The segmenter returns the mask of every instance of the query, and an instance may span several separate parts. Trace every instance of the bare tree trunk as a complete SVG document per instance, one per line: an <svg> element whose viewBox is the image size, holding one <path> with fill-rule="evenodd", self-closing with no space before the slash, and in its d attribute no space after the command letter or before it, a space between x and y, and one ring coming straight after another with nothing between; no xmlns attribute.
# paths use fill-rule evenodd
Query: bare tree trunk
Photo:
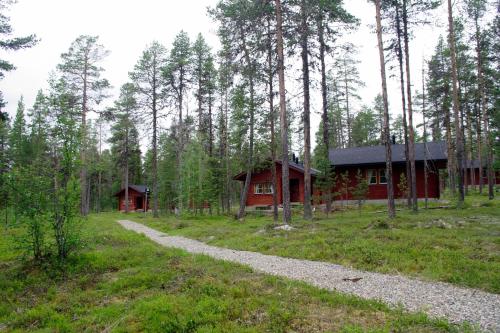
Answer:
<svg viewBox="0 0 500 333"><path fill-rule="evenodd" d="M242 191L240 199L240 206L238 214L238 219L243 219L245 214L246 201L250 187L251 177L253 166L254 133L254 114L255 102L254 79L254 67L250 57L245 38L245 34L241 30L241 36L243 43L245 58L247 65L249 68L249 78L250 100L249 113L250 111L249 128L249 149L247 161L247 172L245 182Z"/></svg>
<svg viewBox="0 0 500 333"><path fill-rule="evenodd" d="M391 142L390 138L389 121L389 112L387 88L383 41L382 36L381 13L381 0L375 0L376 12L377 36L379 53L381 78L382 82L382 87L384 107L384 130L385 138L386 158L387 180L388 210L388 218L395 218L395 209L394 196L393 183L392 160Z"/></svg>
<svg viewBox="0 0 500 333"><path fill-rule="evenodd" d="M183 158L184 140L184 136L183 111L183 93L182 89L183 79L183 74L181 69L181 76L180 80L178 96L178 100L179 124L178 123L179 129L179 145L177 154L178 180L177 178L178 184L178 199L177 206L179 215L182 214L183 208L183 175L182 177L183 169Z"/></svg>
<svg viewBox="0 0 500 333"><path fill-rule="evenodd" d="M448 0L448 13L449 35L450 52L451 60L452 88L453 106L456 148L456 158L458 174L458 186L459 192L458 205L462 206L464 202L463 172L463 146L462 131L460 127L460 118L459 111L460 107L459 103L458 88L457 69L455 40L451 0Z"/></svg>
<svg viewBox="0 0 500 333"><path fill-rule="evenodd" d="M158 169L157 164L158 160L157 149L157 90L157 82L156 71L155 69L153 76L153 89L152 106L153 124L152 147L152 154L153 152L152 161L153 201L153 218L159 218L158 205ZM153 54L153 65L156 69L157 64L156 54Z"/></svg>
<svg viewBox="0 0 500 333"><path fill-rule="evenodd" d="M320 49L321 77L322 108L323 133L323 144L325 148L325 157L328 162L329 159L329 127L328 106L327 91L326 74L325 55L326 47L324 39L324 26L323 17L322 12L319 21L318 26ZM332 204L331 189L328 189L325 195L326 213L328 214L330 213ZM327 175L328 178L331 175ZM329 180L326 182L329 183Z"/></svg>
<svg viewBox="0 0 500 333"><path fill-rule="evenodd" d="M311 145L310 142L310 91L309 87L310 83L309 72L309 59L308 36L307 13L306 14L307 7L306 0L301 0L301 49L303 84L304 106L303 116L304 138L304 220L312 220L311 193L311 158L310 149Z"/></svg>
<svg viewBox="0 0 500 333"><path fill-rule="evenodd" d="M225 144L225 151L224 153L226 161L225 165L226 169L226 204L227 212L230 213L231 211L230 185L231 184L230 167L229 155L228 132L228 99L227 86L224 93L224 98L225 128L224 140Z"/></svg>
<svg viewBox="0 0 500 333"><path fill-rule="evenodd" d="M403 123L405 154L406 175L407 181L410 184L412 183L412 175L410 163L409 149L408 130L406 111L407 104L406 101L405 84L403 64L403 50L401 41L402 37L401 24L399 14L400 9L398 1L395 2L396 8L396 21L397 43L397 53L399 68L401 96L402 98ZM407 204L409 210L412 206L412 187L410 186L407 197Z"/></svg>
<svg viewBox="0 0 500 333"><path fill-rule="evenodd" d="M424 66L422 66L422 107L423 129L424 151L424 189L425 205L425 209L428 209L428 163L427 142L427 137L426 114L426 104L425 87L425 83Z"/></svg>
<svg viewBox="0 0 500 333"><path fill-rule="evenodd" d="M481 129L482 117L480 108L478 108L478 113L476 118L477 138L477 150L478 170L478 174L479 194L482 194L483 190L483 179L482 175L483 171L482 158L482 131Z"/></svg>
<svg viewBox="0 0 500 333"><path fill-rule="evenodd" d="M88 72L88 59L86 56L85 58L83 78L83 94L82 103L81 126L81 146L80 157L81 161L80 180L81 205L80 210L81 214L85 217L88 213L87 204L87 189L88 185L87 180L87 171L86 150L87 144L86 140L87 136L87 126L86 122L88 97L87 96L87 86L88 82L87 78Z"/></svg>
<svg viewBox="0 0 500 333"><path fill-rule="evenodd" d="M268 72L269 94L269 109L271 140L270 138L272 166L271 164L272 180L272 184L273 188L272 192L273 202L273 220L276 224L279 218L278 213L278 197L277 190L278 186L277 182L276 161L275 125L274 96L274 89L273 84L274 74L272 56L273 58L273 50L271 26L271 21L269 16L267 20L268 28L267 26L268 34Z"/></svg>
<svg viewBox="0 0 500 333"><path fill-rule="evenodd" d="M125 139L125 191L125 212L128 213L129 211L129 159L129 132L128 123L127 123Z"/></svg>
<svg viewBox="0 0 500 333"><path fill-rule="evenodd" d="M410 60L409 51L409 45L407 11L407 0L403 0L403 33L405 49L406 77L407 76L406 84L408 108L408 119L409 142L408 146L411 176L410 180L410 184L412 200L412 210L417 213L418 210L418 203L416 181L415 154L415 148L414 143L415 143L413 123L412 97L411 90Z"/></svg>
<svg viewBox="0 0 500 333"><path fill-rule="evenodd" d="M468 132L467 136L468 136L469 145L468 158L467 157L468 162L468 166L469 178L472 191L476 189L476 184L474 171L473 164L473 145L472 120L470 106L467 110L467 116Z"/></svg>
<svg viewBox="0 0 500 333"><path fill-rule="evenodd" d="M288 143L288 129L286 107L285 85L284 68L283 36L282 22L282 15L281 0L275 0L276 10L276 31L277 45L278 61L277 65L279 81L280 111L280 123L282 147L282 190L283 212L283 223L287 224L291 223L290 194L289 187L289 166Z"/></svg>
<svg viewBox="0 0 500 333"><path fill-rule="evenodd" d="M489 120L485 94L484 79L482 65L482 61L479 24L478 23L478 18L475 18L475 26L476 30L475 34L476 44L476 52L478 60L477 66L480 98L481 102L480 110L482 111L484 140L486 153L486 162L488 182L488 196L490 200L494 198L494 194L495 174L492 166L493 162L491 140L489 130ZM480 192L482 192L483 181L482 178L482 160L479 152L479 162ZM480 145L481 140L478 132L478 145Z"/></svg>

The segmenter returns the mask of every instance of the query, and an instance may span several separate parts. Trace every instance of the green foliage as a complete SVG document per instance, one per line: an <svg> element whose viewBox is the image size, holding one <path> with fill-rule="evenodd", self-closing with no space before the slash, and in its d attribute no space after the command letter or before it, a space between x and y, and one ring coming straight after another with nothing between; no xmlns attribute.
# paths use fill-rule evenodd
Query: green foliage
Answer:
<svg viewBox="0 0 500 333"><path fill-rule="evenodd" d="M10 159L14 165L19 166L24 165L28 162L29 158L29 149L30 149L26 123L25 116L25 107L23 97L21 97L18 103L16 114L9 136Z"/></svg>
<svg viewBox="0 0 500 333"><path fill-rule="evenodd" d="M369 188L367 179L366 178L361 172L359 168L357 171L356 178L356 184L353 188L352 190L353 198L358 201L358 207L361 211L361 207L363 203L366 199L367 197Z"/></svg>
<svg viewBox="0 0 500 333"><path fill-rule="evenodd" d="M352 127L352 139L355 146L370 146L380 144L380 120L378 119L379 115L375 114L373 110L367 107L363 107L361 111L357 113L353 120Z"/></svg>
<svg viewBox="0 0 500 333"><path fill-rule="evenodd" d="M52 203L50 213L55 242L57 247L57 257L61 260L65 260L71 252L77 249L79 245L80 221L79 207L80 197L80 186L77 180L77 173L80 167L79 153L81 141L80 130L73 116L73 110L66 103L65 94L60 91L56 91L52 97L55 108L54 111L55 123L52 132L52 145L56 149L53 158L55 161L55 167L53 171L53 190L51 194L51 199Z"/></svg>
<svg viewBox="0 0 500 333"><path fill-rule="evenodd" d="M11 37L13 30L10 22L10 18L6 15L7 8L15 1L7 0L0 0L0 46L3 50L14 51L27 48L33 47L38 41L34 34L23 37ZM14 65L6 60L0 59L0 79L4 78L4 73L15 69Z"/></svg>
<svg viewBox="0 0 500 333"><path fill-rule="evenodd" d="M123 181L124 175L127 169L129 174L128 180L130 184L141 184L142 180L142 166L139 133L135 124L138 118L137 113L138 105L135 96L135 87L129 83L122 86L119 99L115 102L115 106L112 110L116 122L111 126L111 135L108 142L111 143L111 155L114 163L113 168L118 167L118 173L116 177L120 182L120 186Z"/></svg>
<svg viewBox="0 0 500 333"><path fill-rule="evenodd" d="M350 183L349 174L347 170L345 172L339 173L337 175L337 181L336 183L338 186L339 193L337 194L340 196L341 200L348 200L349 189L351 188Z"/></svg>
<svg viewBox="0 0 500 333"><path fill-rule="evenodd" d="M82 104L83 110L80 111L84 113L92 110L93 105L98 104L106 97L106 90L110 88L109 81L100 77L104 70L99 64L109 53L99 41L99 36L81 35L73 41L67 52L61 54L62 63L58 65L58 69L68 84L68 87L72 93Z"/></svg>
<svg viewBox="0 0 500 333"><path fill-rule="evenodd" d="M14 226L22 225L24 231L23 235L18 238L18 246L23 249L26 253L32 255L35 262L40 263L48 255L46 247L46 235L49 230L49 222L50 220L48 208L50 204L48 192L51 188L50 179L46 169L41 169L37 166L28 165L26 166L18 166L11 170L8 176L10 206L13 210L15 220Z"/></svg>
<svg viewBox="0 0 500 333"><path fill-rule="evenodd" d="M397 185L398 189L400 192L403 198L408 198L409 196L409 187L407 179L405 173L401 173L400 175L400 179Z"/></svg>
<svg viewBox="0 0 500 333"><path fill-rule="evenodd" d="M317 142L317 144L314 153L313 164L314 168L320 171L316 178L314 185L316 188L320 190L323 202L327 203L332 201L332 191L335 184L334 182L335 176L334 170L332 169L327 150L322 142Z"/></svg>

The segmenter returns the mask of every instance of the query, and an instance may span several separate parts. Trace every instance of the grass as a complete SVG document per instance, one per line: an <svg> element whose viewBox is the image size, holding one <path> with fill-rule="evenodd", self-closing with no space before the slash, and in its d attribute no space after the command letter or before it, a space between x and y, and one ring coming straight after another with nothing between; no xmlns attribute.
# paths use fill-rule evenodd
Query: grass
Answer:
<svg viewBox="0 0 500 333"><path fill-rule="evenodd" d="M181 235L203 241L213 245L242 250L246 250L288 257L332 262L365 270L394 274L401 274L429 280L442 281L495 293L500 293L500 200L491 201L477 195L468 198L465 209L421 209L417 215L401 208L396 219L388 221L383 206L367 206L360 212L354 209L346 212L337 212L328 217L320 216L310 223L294 215L294 231L283 231L273 230L272 218L264 216L248 216L243 223L229 217L211 216L186 217L180 220L174 217L164 217L157 219L141 214L130 214L128 218L173 235ZM113 213L109 218L123 218L124 214Z"/></svg>
<svg viewBox="0 0 500 333"><path fill-rule="evenodd" d="M85 223L83 233L86 245L77 256L72 257L62 270L49 267L35 267L22 259L13 242L20 229L2 229L0 235L0 332L260 332L472 332L470 326L454 326L443 320L431 320L421 313L409 314L399 310L391 310L381 303L317 289L302 283L256 273L245 267L211 259L205 256L190 255L180 250L163 248L142 236L121 228L108 213L90 217Z"/></svg>

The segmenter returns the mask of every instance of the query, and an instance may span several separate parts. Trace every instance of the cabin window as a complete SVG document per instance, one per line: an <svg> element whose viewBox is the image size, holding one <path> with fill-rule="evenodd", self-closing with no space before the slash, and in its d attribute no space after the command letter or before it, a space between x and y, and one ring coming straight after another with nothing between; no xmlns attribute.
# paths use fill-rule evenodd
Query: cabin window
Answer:
<svg viewBox="0 0 500 333"><path fill-rule="evenodd" d="M258 183L260 184L255 184L255 188L254 193L257 194L272 194L273 192L272 184L270 183Z"/></svg>
<svg viewBox="0 0 500 333"><path fill-rule="evenodd" d="M367 178L368 182L370 185L377 184L377 175L376 170L372 169L368 169L367 172Z"/></svg>
<svg viewBox="0 0 500 333"><path fill-rule="evenodd" d="M379 172L379 184L387 184L386 170L384 169L380 169Z"/></svg>

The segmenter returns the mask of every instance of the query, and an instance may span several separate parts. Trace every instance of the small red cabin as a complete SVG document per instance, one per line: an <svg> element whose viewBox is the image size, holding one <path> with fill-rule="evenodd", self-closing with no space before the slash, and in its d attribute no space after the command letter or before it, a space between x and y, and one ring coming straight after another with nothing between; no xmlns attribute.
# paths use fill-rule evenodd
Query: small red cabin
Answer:
<svg viewBox="0 0 500 333"><path fill-rule="evenodd" d="M272 173L270 168L254 171L251 175L251 181L246 202L246 206L255 207L259 207L272 206L273 202L273 198ZM304 165L290 161L289 164L289 173L290 201L293 203L304 203ZM282 205L282 165L281 161L276 161L277 189L278 204ZM246 172L242 172L234 177L234 179L244 182L246 177ZM311 169L311 183L313 183L317 170Z"/></svg>
<svg viewBox="0 0 500 333"><path fill-rule="evenodd" d="M147 211L149 208L149 188L144 185L129 185L128 189L129 203L129 211L144 211L145 207ZM118 197L118 211L125 211L125 188L123 188L115 194L115 197Z"/></svg>

